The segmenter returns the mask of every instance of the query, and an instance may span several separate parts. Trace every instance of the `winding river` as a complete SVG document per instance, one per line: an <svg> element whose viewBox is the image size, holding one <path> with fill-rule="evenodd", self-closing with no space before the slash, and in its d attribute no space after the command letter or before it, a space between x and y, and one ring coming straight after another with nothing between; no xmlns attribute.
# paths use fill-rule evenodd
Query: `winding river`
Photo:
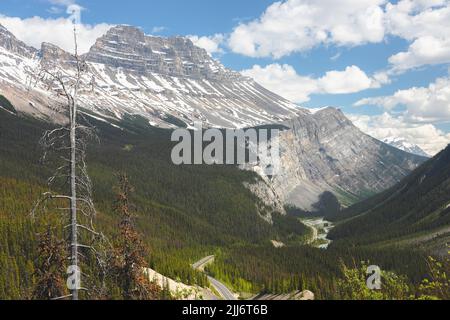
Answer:
<svg viewBox="0 0 450 320"><path fill-rule="evenodd" d="M328 221L323 218L318 217L316 218L309 218L301 219L302 223L311 228L313 232L313 235L309 243L313 246L323 249L327 249L332 241L327 238L329 231L334 227L332 223Z"/></svg>

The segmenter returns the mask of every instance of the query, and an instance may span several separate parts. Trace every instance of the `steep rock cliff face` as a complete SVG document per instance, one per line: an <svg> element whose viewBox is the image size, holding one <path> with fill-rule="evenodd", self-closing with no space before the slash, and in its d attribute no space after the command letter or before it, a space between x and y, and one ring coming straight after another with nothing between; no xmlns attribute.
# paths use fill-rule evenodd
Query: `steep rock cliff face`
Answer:
<svg viewBox="0 0 450 320"><path fill-rule="evenodd" d="M326 191L332 191L344 205L348 205L369 195L386 189L399 181L412 170L422 163L426 158L404 152L381 142L363 133L350 122L339 109L332 108L326 108L314 114L306 111L295 118L282 123L290 129L280 132L280 151L281 159L280 172L269 179L270 183L285 202L295 205L303 209L310 210L312 205L318 201L321 194Z"/></svg>
<svg viewBox="0 0 450 320"><path fill-rule="evenodd" d="M188 38L181 37L165 38L148 36L138 29L130 26L118 26L108 31L103 37L99 38L86 56L86 60L107 65L113 67L132 70L143 75L150 73L155 73L181 77L202 78L213 80L244 80L244 77L238 73L224 68L221 64L210 57L205 50L195 46Z"/></svg>
<svg viewBox="0 0 450 320"><path fill-rule="evenodd" d="M263 180L259 180L252 183L245 183L244 186L250 190L260 201L260 203L255 205L257 205L257 209L261 217L268 222L272 224L273 223L272 214L273 212L277 212L283 214L287 214L284 208L284 204L281 197L271 184Z"/></svg>

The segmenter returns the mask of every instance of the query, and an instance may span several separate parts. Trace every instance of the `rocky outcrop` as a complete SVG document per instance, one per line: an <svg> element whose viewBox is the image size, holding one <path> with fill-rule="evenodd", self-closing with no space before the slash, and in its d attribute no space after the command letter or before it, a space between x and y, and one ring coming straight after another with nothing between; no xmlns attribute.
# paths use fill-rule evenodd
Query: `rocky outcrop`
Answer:
<svg viewBox="0 0 450 320"><path fill-rule="evenodd" d="M361 132L338 108L327 108L315 113L305 112L293 119L282 123L291 129L281 132L280 140L281 170L274 176L267 180L285 203L292 204L306 210L313 210L312 205L318 202L320 195L326 191L332 191L343 205L348 205L369 195L386 189L392 186L423 162L426 158L407 153L385 144Z"/></svg>
<svg viewBox="0 0 450 320"><path fill-rule="evenodd" d="M315 300L315 296L314 293L308 290L304 290L306 291L302 291L299 295L294 298L294 300Z"/></svg>
<svg viewBox="0 0 450 320"><path fill-rule="evenodd" d="M122 25L114 27L107 32L103 37L99 38L86 56L86 60L117 68L122 68L135 71L143 75L150 73L155 73L179 77L187 77L214 80L244 80L244 77L238 73L224 68L220 63L212 59L205 50L195 46L190 39L182 37L176 37L166 38L150 36L145 35L141 30L135 27Z"/></svg>
<svg viewBox="0 0 450 320"><path fill-rule="evenodd" d="M9 31L5 27L0 24L0 47L5 49L11 53L17 54L27 58L33 57L37 52L37 50L27 45L23 42L19 40Z"/></svg>
<svg viewBox="0 0 450 320"><path fill-rule="evenodd" d="M262 179L258 179L258 180L252 183L244 183L244 186L250 190L259 199L261 204L257 204L258 208L258 212L263 219L270 223L273 223L272 218L272 213L275 212L282 214L286 214L282 200L279 195L277 191L268 183Z"/></svg>
<svg viewBox="0 0 450 320"><path fill-rule="evenodd" d="M54 65L63 66L69 66L74 67L75 61L75 57L71 54L65 51L57 46L50 43L42 43L40 52L41 62L50 67Z"/></svg>

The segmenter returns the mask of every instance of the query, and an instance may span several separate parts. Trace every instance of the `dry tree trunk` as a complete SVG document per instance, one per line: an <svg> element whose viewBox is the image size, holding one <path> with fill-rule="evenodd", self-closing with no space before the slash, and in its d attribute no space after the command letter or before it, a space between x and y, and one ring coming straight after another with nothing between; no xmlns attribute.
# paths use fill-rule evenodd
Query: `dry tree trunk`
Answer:
<svg viewBox="0 0 450 320"><path fill-rule="evenodd" d="M71 238L71 262L77 271L79 267L78 258L78 240L77 205L77 194L76 179L77 175L76 168L76 137L77 115L77 97L80 78L80 64L78 54L77 41L76 28L74 27L75 56L77 63L77 83L75 84L73 100L73 105L70 122L70 143L71 157L70 161L71 165L70 171L71 181L70 179L71 197ZM78 287L71 290L73 300L78 300Z"/></svg>
<svg viewBox="0 0 450 320"><path fill-rule="evenodd" d="M68 270L69 276L68 283L72 300L78 300L80 290L87 290L81 287L80 250L86 249L93 253L99 265L105 267L105 263L101 263L100 253L91 245L80 244L80 240L87 241L83 235L90 234L92 241L107 241L103 234L95 232L93 225L93 218L96 213L92 198L92 186L85 163L87 139L95 135L89 127L78 123L78 95L82 86L91 87L93 83L83 83L83 74L87 66L79 57L78 50L76 26L74 24L74 36L75 52L74 56L75 74L71 74L70 71L57 65L47 65L43 62L38 73L33 75L38 84L42 84L56 95L55 101L65 101L59 110L68 116L68 124L53 130L46 131L41 140L44 150L44 161L48 154L52 154L60 163L52 176L48 180L49 186L67 190L67 194L56 195L50 192L45 193L43 197L36 205L32 212L33 218L38 208L42 207L49 200L61 200L69 203L69 207L57 209L69 213L69 224L64 227L70 230L68 242L70 266Z"/></svg>

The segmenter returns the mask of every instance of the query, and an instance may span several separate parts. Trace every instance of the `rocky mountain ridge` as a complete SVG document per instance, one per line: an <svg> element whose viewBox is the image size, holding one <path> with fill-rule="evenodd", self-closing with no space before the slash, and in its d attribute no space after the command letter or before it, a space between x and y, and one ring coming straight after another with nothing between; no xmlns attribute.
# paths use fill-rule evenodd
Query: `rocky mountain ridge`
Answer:
<svg viewBox="0 0 450 320"><path fill-rule="evenodd" d="M138 115L148 120L151 125L162 127L190 126L194 121L202 121L206 126L229 127L243 127L285 120L297 114L298 106L267 90L252 80L226 68L207 54L206 50L196 47L189 39L180 37L162 38L145 35L140 29L128 26L115 26L94 44L89 52L81 57L86 62L88 69L84 76L84 83L94 83L93 90L80 96L80 103L84 110L94 116L109 122L122 119L128 115ZM47 43L43 43L40 51L27 46L4 28L0 33L0 64L2 68L0 75L0 87L15 103L20 110L44 118L55 118L49 107L53 102L48 96L44 86L38 84L25 98L20 92L29 81L30 75L41 63L67 74L74 74L73 56L56 46Z"/></svg>
<svg viewBox="0 0 450 320"><path fill-rule="evenodd" d="M284 124L289 130L282 131L281 142L282 172L269 181L271 190L266 190L275 208L280 207L280 199L308 210L324 191L332 191L345 205L392 186L425 159L395 149L366 135L359 130L336 108L328 108L312 113L267 90L253 80L226 68L208 55L206 51L197 47L188 39L180 37L166 38L147 36L138 28L127 26L115 26L95 42L89 52L80 58L86 61L87 71L82 81L93 85L87 90L81 91L79 101L82 112L114 126L131 117L141 117L150 125L164 128L189 127L196 121L202 121L205 126L228 128L252 127L264 124ZM8 98L20 112L51 121L64 121L64 117L53 108L55 97L50 95L45 85L41 83L30 84L30 77L40 65L70 75L75 73L73 56L53 44L43 43L40 50L29 47L4 28L0 26L0 93ZM259 172L262 168L247 168Z"/></svg>
<svg viewBox="0 0 450 320"><path fill-rule="evenodd" d="M142 31L134 27L128 26L118 26L109 30L103 37L99 38L89 52L85 55L85 59L90 62L99 63L118 68L132 70L142 75L150 73L157 73L171 76L213 80L248 80L238 73L224 68L219 62L211 58L204 49L195 46L190 39L183 37L177 37L165 38L145 35Z"/></svg>
<svg viewBox="0 0 450 320"><path fill-rule="evenodd" d="M382 243L383 247L393 246L398 247L419 247L423 250L440 254L444 256L448 255L448 244L450 240L450 201L449 197L450 189L450 145L448 147L420 166L394 186L383 192L367 199L339 213L330 219L343 221L330 233L332 240L343 240L365 245L377 243Z"/></svg>

